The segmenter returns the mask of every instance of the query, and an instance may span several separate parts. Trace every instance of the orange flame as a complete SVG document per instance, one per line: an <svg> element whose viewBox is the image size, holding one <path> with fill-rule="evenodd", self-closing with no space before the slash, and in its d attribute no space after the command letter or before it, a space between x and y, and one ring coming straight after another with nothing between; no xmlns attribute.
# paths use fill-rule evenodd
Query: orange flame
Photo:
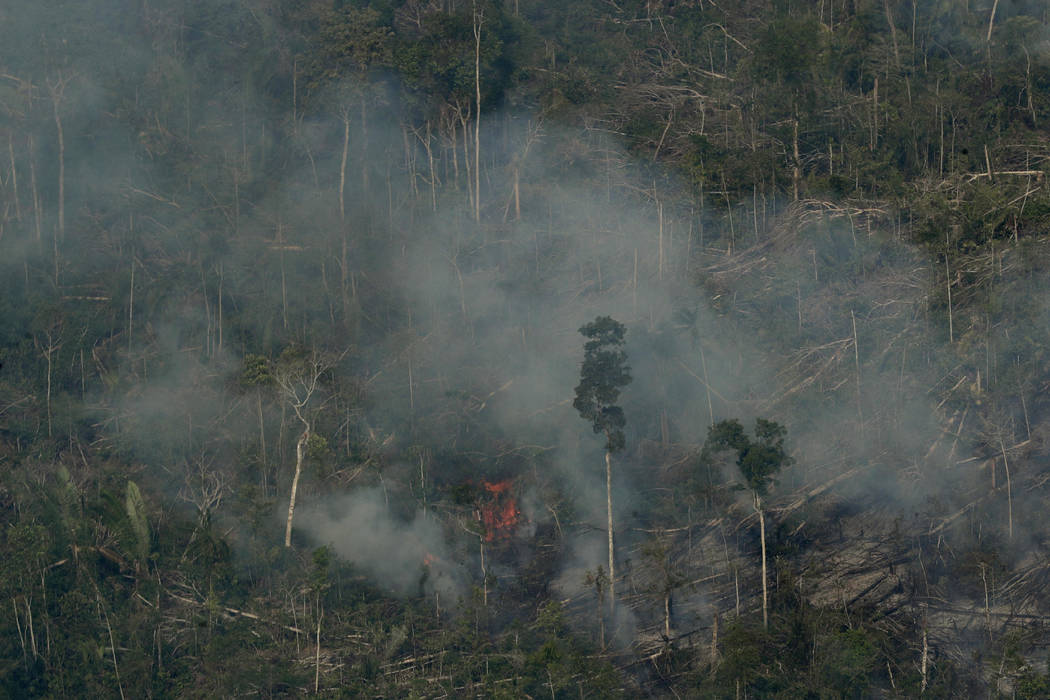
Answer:
<svg viewBox="0 0 1050 700"><path fill-rule="evenodd" d="M501 482L491 483L483 480L482 485L490 494L497 495L506 492L512 485L512 479L507 479Z"/></svg>
<svg viewBox="0 0 1050 700"><path fill-rule="evenodd" d="M485 540L489 542L511 536L519 522L520 512L511 491L513 484L512 478L499 482L491 483L483 480L480 484L489 495L487 501L481 504L480 511L481 519L485 529Z"/></svg>

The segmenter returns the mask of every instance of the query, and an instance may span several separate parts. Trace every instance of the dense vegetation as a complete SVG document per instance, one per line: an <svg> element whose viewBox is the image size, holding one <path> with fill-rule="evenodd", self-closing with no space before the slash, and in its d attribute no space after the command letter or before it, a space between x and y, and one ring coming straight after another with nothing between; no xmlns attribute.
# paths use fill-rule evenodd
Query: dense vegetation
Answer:
<svg viewBox="0 0 1050 700"><path fill-rule="evenodd" d="M245 0L65 1L0 5L0 612L0 692L12 697L739 697L1048 697L1048 543L1050 280L1050 16L1042 0L646 0Z"/></svg>

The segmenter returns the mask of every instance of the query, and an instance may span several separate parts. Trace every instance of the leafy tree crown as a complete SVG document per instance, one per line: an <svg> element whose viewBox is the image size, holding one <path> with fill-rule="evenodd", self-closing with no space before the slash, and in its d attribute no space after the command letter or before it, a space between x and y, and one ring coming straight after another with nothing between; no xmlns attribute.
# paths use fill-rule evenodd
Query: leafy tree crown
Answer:
<svg viewBox="0 0 1050 700"><path fill-rule="evenodd" d="M580 328L580 333L588 339L584 346L584 359L581 369L580 382L575 389L576 396L573 405L583 418L591 422L595 433L603 433L606 437L606 450L616 452L625 447L624 429L626 422L622 408L615 405L622 388L631 382L630 368L626 363L626 354L623 349L626 327L608 316L601 316Z"/></svg>
<svg viewBox="0 0 1050 700"><path fill-rule="evenodd" d="M703 451L709 455L713 452L728 451L735 452L737 456L736 463L749 488L758 494L762 494L773 480L774 475L783 467L791 464L792 460L786 452L784 445L786 429L776 422L758 418L755 426L753 439L747 435L741 423L737 419L724 420L711 426Z"/></svg>

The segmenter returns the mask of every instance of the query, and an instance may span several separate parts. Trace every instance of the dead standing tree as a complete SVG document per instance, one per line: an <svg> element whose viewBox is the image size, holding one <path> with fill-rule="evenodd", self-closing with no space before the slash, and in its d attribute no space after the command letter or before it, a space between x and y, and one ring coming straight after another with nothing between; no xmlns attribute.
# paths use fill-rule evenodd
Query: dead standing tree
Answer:
<svg viewBox="0 0 1050 700"><path fill-rule="evenodd" d="M293 412L304 428L296 443L296 464L291 487L285 534L285 547L290 547L293 519L298 487L309 441L313 433L313 415L310 403L316 399L323 376L332 365L331 361L315 350L288 349L284 351L276 364L273 374L274 380L282 400Z"/></svg>
<svg viewBox="0 0 1050 700"><path fill-rule="evenodd" d="M53 381L55 366L55 357L61 349L63 342L63 331L64 321L61 309L56 306L50 306L39 312L32 325L32 335L34 344L41 356L46 362L46 405L47 434L49 438L53 435L52 415Z"/></svg>

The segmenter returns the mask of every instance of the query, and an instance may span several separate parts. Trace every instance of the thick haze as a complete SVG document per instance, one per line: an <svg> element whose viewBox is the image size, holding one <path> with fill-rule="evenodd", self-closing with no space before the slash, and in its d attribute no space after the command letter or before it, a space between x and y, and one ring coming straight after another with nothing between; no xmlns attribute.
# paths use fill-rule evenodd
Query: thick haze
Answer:
<svg viewBox="0 0 1050 700"><path fill-rule="evenodd" d="M126 43L118 55L68 43L44 10L0 10L0 23L18 16L19 52L0 48L0 103L24 194L32 160L42 202L40 241L30 210L9 216L0 249L9 261L30 253L27 267L4 264L9 286L21 274L34 295L52 294L111 333L94 344L96 370L108 380L85 392L109 445L147 467L177 503L197 474L186 465L208 462L218 471L259 442L254 394L237 381L246 354L274 357L296 340L347 354L337 368L343 384L360 385L359 404L317 401L318 429L330 443L322 465L308 464L296 522L297 533L351 561L383 588L411 596L422 590L461 595L480 578L471 508L423 508L427 500L460 483L517 476L532 524L552 522L543 489L556 491L566 534L556 587L567 596L585 592L584 573L603 563L605 490L601 440L571 407L584 345L577 329L599 315L610 315L628 326L627 350L634 380L623 393L629 449L615 459L613 496L620 552L629 552L648 523L657 456L699 448L713 419L767 417L784 423L795 462L769 496L772 510L847 472L834 488L838 498L911 516L930 506L930 526L974 500L991 478L974 445L996 430L1007 451L1026 438L1019 411L1044 411L1036 390L1008 374L1006 310L953 317L953 341L987 323L988 369L960 364L948 342L943 263L900 242L893 214L838 202L744 202L733 209L733 230L710 199L704 211L675 178L626 153L612 135L545 120L526 110L482 114L482 226L473 223L461 140L455 179L447 143L432 137L441 182L431 194L427 153L397 101L397 85L384 84L364 131L353 87L311 93L294 107L274 103L265 65L289 56L244 57L234 40L238 27L281 34L279 20L234 8L207 34L191 29L214 16L183 16L189 10L90 2L124 17ZM268 393L263 428L282 442L259 469L272 510L260 520L271 529L284 520L298 427ZM955 411L953 398L1017 382L994 427ZM64 133L64 231L59 230L56 106ZM338 209L344 113L351 119L343 217ZM184 104L160 104L151 86L184 83ZM1015 530L1028 531L1023 489L1013 489ZM198 54L200 66L188 74L173 70L171 56ZM174 171L168 154L189 150L197 170ZM363 471L350 479L361 457L354 440L375 448ZM469 466L442 461L454 449L475 453ZM115 84L134 83L137 103L116 98ZM76 386L81 366L67 364L63 382ZM518 170L521 219L516 220L512 186ZM250 540L249 524L229 521L240 539ZM424 472L405 457L411 448L424 455ZM154 28L153 41L139 37L136 20ZM1047 299L1029 300L1046 321ZM709 603L696 591L692 609Z"/></svg>

